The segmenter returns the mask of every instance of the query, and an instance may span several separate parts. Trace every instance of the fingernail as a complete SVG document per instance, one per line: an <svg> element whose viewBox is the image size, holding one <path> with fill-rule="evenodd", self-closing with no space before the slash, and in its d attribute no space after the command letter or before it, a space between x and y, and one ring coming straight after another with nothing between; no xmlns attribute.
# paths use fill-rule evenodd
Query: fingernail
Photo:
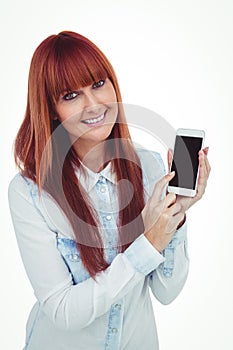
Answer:
<svg viewBox="0 0 233 350"><path fill-rule="evenodd" d="M172 171L172 173L171 171L169 175L171 176L175 174L175 171Z"/></svg>

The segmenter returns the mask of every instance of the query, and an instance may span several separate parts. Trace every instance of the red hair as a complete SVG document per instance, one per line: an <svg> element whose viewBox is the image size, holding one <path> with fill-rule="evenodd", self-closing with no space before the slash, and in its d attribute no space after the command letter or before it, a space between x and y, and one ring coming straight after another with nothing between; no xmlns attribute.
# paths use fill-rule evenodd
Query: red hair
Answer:
<svg viewBox="0 0 233 350"><path fill-rule="evenodd" d="M104 252L101 238L98 228L97 214L91 204L87 194L80 184L75 174L74 167L79 167L82 171L80 162L73 148L68 134L59 121L54 118L57 114L55 107L59 97L63 91L73 91L92 84L99 80L109 78L114 87L118 103L122 102L120 91L115 73L111 65L103 53L88 39L76 33L65 31L47 38L37 48L32 58L29 74L27 107L24 120L18 132L15 143L15 160L23 176L30 178L37 184L38 188L47 191L55 200L61 208L71 224L83 264L92 277L97 273L107 268L108 264L104 258ZM111 160L111 171L115 172L117 181L124 179L129 180L128 185L118 188L118 198L120 211L118 220L119 236L119 251L123 252L144 229L140 213L144 206L142 175L139 159L133 146L122 107L119 103L117 120L109 137L112 141L106 152ZM133 185L133 195L131 201L125 206L125 198L130 198L132 190ZM68 149L68 153L63 155L64 149ZM60 160L64 158L64 165Z"/></svg>

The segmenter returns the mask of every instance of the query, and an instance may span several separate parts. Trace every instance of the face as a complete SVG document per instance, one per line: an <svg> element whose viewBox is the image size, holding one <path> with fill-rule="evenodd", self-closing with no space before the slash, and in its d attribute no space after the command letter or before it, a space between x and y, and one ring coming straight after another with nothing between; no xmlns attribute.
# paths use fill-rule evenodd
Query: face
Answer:
<svg viewBox="0 0 233 350"><path fill-rule="evenodd" d="M117 104L117 100L114 88L110 80L108 78L105 80L101 80L93 83L93 84L76 91L69 92L65 92L60 96L56 106L56 110L58 114L58 118L69 134L72 141L88 151L90 148L107 139L112 129L117 118L118 109Z"/></svg>

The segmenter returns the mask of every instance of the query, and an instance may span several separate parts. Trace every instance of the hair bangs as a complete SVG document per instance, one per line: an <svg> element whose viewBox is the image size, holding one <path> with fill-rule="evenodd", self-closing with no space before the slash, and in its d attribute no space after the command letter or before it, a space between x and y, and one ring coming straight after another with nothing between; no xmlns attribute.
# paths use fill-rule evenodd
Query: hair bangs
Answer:
<svg viewBox="0 0 233 350"><path fill-rule="evenodd" d="M100 54L92 47L78 43L75 46L72 41L72 45L59 45L53 53L53 57L48 63L47 67L48 71L46 75L46 90L53 103L56 104L60 96L64 93L74 91L86 86L93 84L93 83L102 79L106 79L111 73L105 65L105 63Z"/></svg>

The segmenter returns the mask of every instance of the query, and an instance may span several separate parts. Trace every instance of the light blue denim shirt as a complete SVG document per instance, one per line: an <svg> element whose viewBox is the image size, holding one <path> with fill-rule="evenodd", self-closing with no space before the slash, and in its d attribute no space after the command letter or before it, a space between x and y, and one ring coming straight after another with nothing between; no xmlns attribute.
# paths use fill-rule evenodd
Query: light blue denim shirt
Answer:
<svg viewBox="0 0 233 350"><path fill-rule="evenodd" d="M189 262L187 255L186 223L176 232L172 240L161 254L153 247L142 233L124 253L117 253L117 198L116 181L108 165L102 172L94 173L88 169L86 178L77 170L77 176L96 207L102 224L102 236L104 243L105 256L110 265L106 270L96 275L96 281L91 278L82 263L71 227L59 207L45 192L39 198L37 186L32 181L17 174L11 182L9 188L9 203L16 236L24 265L35 294L37 301L31 311L26 328L25 350L140 350L144 349L155 350L159 349L156 327L149 289L161 303L167 304L174 300L181 290L187 277ZM157 181L165 174L164 166L159 153L137 150L143 170L143 182L146 193L146 201L149 198Z"/></svg>

